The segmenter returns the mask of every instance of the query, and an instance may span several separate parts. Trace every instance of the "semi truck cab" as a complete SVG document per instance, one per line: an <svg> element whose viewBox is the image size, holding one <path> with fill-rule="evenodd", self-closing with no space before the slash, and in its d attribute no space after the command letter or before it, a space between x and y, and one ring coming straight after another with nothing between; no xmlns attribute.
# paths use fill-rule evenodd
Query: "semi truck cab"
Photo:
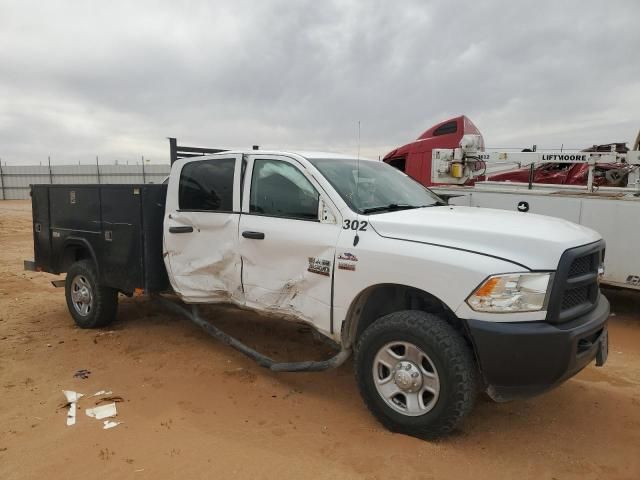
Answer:
<svg viewBox="0 0 640 480"><path fill-rule="evenodd" d="M434 149L454 149L459 147L462 139L465 135L473 135L479 137L480 149L484 151L484 140L479 130L468 117L461 115L436 124L424 132L414 141L390 151L383 157L383 161L400 170L427 187L435 185L432 179L432 153Z"/></svg>

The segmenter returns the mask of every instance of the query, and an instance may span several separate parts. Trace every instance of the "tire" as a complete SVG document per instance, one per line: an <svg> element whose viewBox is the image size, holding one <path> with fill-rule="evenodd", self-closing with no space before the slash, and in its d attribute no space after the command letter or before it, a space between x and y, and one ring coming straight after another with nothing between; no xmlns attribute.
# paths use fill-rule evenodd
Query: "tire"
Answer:
<svg viewBox="0 0 640 480"><path fill-rule="evenodd" d="M65 283L65 294L68 309L76 324L81 328L99 328L110 324L116 317L118 301L118 290L107 287L100 286L97 281L97 276L92 262L88 260L80 260L71 265L67 272Z"/></svg>
<svg viewBox="0 0 640 480"><path fill-rule="evenodd" d="M450 433L460 426L473 407L477 393L478 375L472 353L461 334L443 319L433 314L420 311L407 310L393 313L378 319L363 332L357 344L354 365L358 387L365 403L374 416L389 430L425 439L435 439Z"/></svg>

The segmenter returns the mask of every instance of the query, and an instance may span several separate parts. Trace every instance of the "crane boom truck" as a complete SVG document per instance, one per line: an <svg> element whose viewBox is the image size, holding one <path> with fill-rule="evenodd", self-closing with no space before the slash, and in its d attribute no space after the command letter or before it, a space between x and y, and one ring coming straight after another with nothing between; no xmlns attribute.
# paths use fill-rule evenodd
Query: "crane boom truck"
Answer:
<svg viewBox="0 0 640 480"><path fill-rule="evenodd" d="M274 372L321 371L341 365L353 351L355 375L364 402L382 424L393 430L425 438L442 436L457 428L472 408L477 392L484 391L497 401L541 393L562 383L594 361L601 367L607 359L609 303L598 289L605 244L598 232L561 219L503 211L449 205L403 173L382 162L334 154L260 150L224 151L186 147L184 157L173 162L167 185L32 185L34 260L25 262L25 268L67 276L53 285L64 286L68 311L81 328L101 328L115 319L119 295L147 294L198 324L205 331ZM328 360L275 361L225 333L203 318L199 305L225 303L308 324L335 344L337 353Z"/></svg>

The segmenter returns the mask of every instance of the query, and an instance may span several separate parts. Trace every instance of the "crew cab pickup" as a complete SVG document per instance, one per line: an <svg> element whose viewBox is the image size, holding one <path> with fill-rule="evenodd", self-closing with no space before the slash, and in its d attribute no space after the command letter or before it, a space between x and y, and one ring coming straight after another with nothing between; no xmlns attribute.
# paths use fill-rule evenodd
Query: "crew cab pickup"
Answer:
<svg viewBox="0 0 640 480"><path fill-rule="evenodd" d="M339 346L341 352L331 361L278 364L202 321L204 329L275 371L321 370L341 364L353 350L355 374L364 402L380 422L392 430L430 439L457 429L472 407L478 392L485 391L497 401L536 394L558 385L592 362L605 364L608 348L607 323L609 304L598 288L605 246L599 233L561 219L514 212L448 205L432 192L387 163L334 154L252 150L223 152L175 161L167 185L32 185L35 260L26 267L56 274L66 272L65 286L68 309L80 328L105 327L116 316L118 294L170 294L184 305L176 307L199 321L197 304L227 303L307 323Z"/></svg>

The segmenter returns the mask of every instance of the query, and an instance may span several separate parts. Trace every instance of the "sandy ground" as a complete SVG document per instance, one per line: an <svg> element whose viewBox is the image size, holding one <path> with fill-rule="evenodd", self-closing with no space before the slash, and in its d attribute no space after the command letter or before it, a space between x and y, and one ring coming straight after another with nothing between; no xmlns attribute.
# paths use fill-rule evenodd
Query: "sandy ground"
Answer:
<svg viewBox="0 0 640 480"><path fill-rule="evenodd" d="M385 431L367 412L357 392L350 362L333 372L301 374L273 374L207 336L187 320L165 314L144 299L122 299L118 319L107 331L78 330L66 310L63 289L53 288L49 282L56 277L22 271L22 259L32 258L30 203L22 201L0 201L0 476L1 480L41 478L368 478L451 478L640 479L640 297L623 292L607 291L615 315L610 318L610 357L604 369L591 366L559 388L538 398L499 405L482 397L462 431L440 442L430 443ZM329 351L302 326L273 321L228 308L211 308L208 313L213 322L260 350L282 359L321 358ZM125 400L118 405L118 419L125 423L105 431L99 421L87 417L83 409L94 406L96 398L81 399L77 425L66 427L63 388L90 394L106 388ZM91 371L87 379L73 378L79 368Z"/></svg>

